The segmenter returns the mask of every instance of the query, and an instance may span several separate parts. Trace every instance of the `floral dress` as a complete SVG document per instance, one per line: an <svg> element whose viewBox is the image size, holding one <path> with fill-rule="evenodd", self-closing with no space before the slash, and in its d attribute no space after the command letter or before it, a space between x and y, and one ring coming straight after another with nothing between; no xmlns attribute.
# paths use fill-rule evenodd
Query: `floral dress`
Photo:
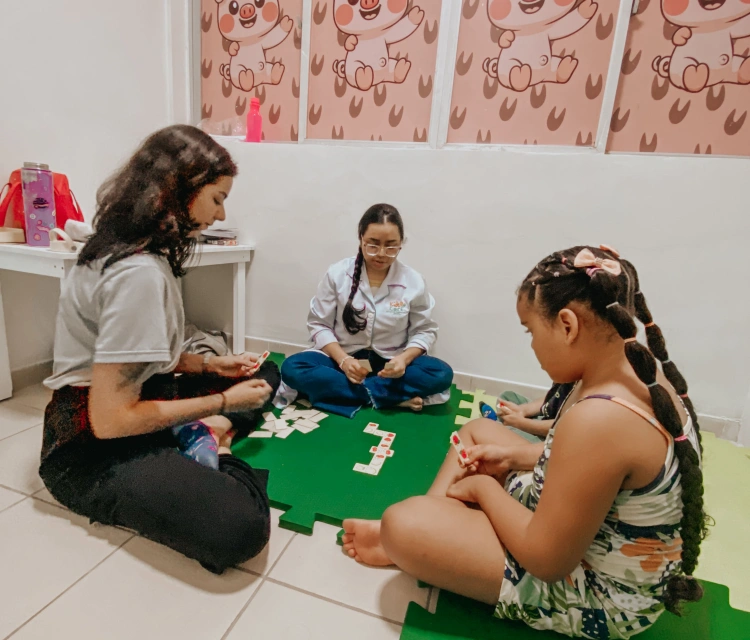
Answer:
<svg viewBox="0 0 750 640"><path fill-rule="evenodd" d="M651 626L663 611L662 597L669 577L680 569L682 546L680 531L682 508L680 476L672 438L654 418L631 403L615 397L598 395L584 398L578 402L595 398L613 401L637 413L661 432L668 441L668 451L663 468L655 480L641 489L620 491L583 560L573 572L560 582L547 583L529 574L507 550L506 565L500 596L495 612L496 617L521 621L538 630L551 630L570 636L601 640L629 638ZM544 450L533 471L511 473L506 482L506 489L510 495L533 511L539 502L549 458L555 435L555 423L545 441ZM684 430L695 450L700 451L692 423L689 418Z"/></svg>

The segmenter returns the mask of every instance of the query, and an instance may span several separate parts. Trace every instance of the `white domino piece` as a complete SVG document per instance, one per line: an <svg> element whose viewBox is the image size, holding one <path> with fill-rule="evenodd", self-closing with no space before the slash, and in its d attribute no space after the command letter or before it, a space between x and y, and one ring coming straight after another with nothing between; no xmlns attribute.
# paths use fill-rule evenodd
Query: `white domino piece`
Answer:
<svg viewBox="0 0 750 640"><path fill-rule="evenodd" d="M286 416L290 414L295 413L295 408L291 406L289 406L284 408L281 412L281 416Z"/></svg>
<svg viewBox="0 0 750 640"><path fill-rule="evenodd" d="M272 438L274 435L274 433L270 431L253 431L255 432L251 432L248 436L250 438Z"/></svg>
<svg viewBox="0 0 750 640"><path fill-rule="evenodd" d="M312 407L311 403L308 400L304 399L299 399L295 402L298 404L308 408Z"/></svg>
<svg viewBox="0 0 750 640"><path fill-rule="evenodd" d="M294 423L291 428L295 430L299 431L304 434L310 433L313 430L306 427L297 423Z"/></svg>
<svg viewBox="0 0 750 640"><path fill-rule="evenodd" d="M317 412L317 413L308 419L316 423L328 417L328 414L326 414L322 412Z"/></svg>
<svg viewBox="0 0 750 640"><path fill-rule="evenodd" d="M265 351L258 359L254 365L253 368L253 372L257 372L270 355L270 351Z"/></svg>
<svg viewBox="0 0 750 640"><path fill-rule="evenodd" d="M263 416L264 420L268 421L272 421L276 419L273 413L271 412L267 412L263 414Z"/></svg>
<svg viewBox="0 0 750 640"><path fill-rule="evenodd" d="M280 438L285 439L295 431L295 429L291 427L287 427L284 429L276 432L276 437Z"/></svg>
<svg viewBox="0 0 750 640"><path fill-rule="evenodd" d="M286 419L276 419L275 422L276 430L282 430L287 428L288 426Z"/></svg>
<svg viewBox="0 0 750 640"><path fill-rule="evenodd" d="M371 466L358 463L354 465L353 470L358 472L363 473L370 475L377 475L379 470L373 469Z"/></svg>
<svg viewBox="0 0 750 640"><path fill-rule="evenodd" d="M296 421L293 425L300 425L305 427L310 430L318 428L320 426L315 422L304 418Z"/></svg>
<svg viewBox="0 0 750 640"><path fill-rule="evenodd" d="M275 432L277 431L276 426L276 422L274 421L268 421L266 422L258 428L264 430L268 432Z"/></svg>
<svg viewBox="0 0 750 640"><path fill-rule="evenodd" d="M456 452L458 456L458 460L461 467L465 467L467 462L465 462L468 457L466 450L457 432L454 431L450 437L450 442Z"/></svg>

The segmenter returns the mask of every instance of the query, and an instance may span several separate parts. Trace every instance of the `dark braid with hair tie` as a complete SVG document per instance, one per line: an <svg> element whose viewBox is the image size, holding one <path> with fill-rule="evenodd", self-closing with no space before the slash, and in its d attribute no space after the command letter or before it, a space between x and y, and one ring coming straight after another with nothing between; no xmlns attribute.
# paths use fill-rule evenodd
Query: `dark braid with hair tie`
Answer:
<svg viewBox="0 0 750 640"><path fill-rule="evenodd" d="M695 426L698 422L697 415L691 400L688 395L688 385L684 377L670 358L666 346L666 342L659 326L655 324L644 295L641 291L637 274L632 264L623 259L622 264L627 270L631 272L631 276L634 280L635 294L634 293L635 313L638 320L644 325L649 348L656 358L661 362L663 373L682 400ZM701 451L703 451L700 429L696 428L696 433Z"/></svg>
<svg viewBox="0 0 750 640"><path fill-rule="evenodd" d="M364 260L363 252L360 247L355 262L350 295L342 315L345 327L350 334L354 335L366 328L367 324L366 318L363 318L364 308L358 310L354 310L353 301L359 287Z"/></svg>
<svg viewBox="0 0 750 640"><path fill-rule="evenodd" d="M367 328L367 319L363 316L365 309L364 305L360 310L355 310L353 302L360 285L362 270L364 266L364 255L360 245L355 262L352 277L352 285L349 297L342 314L343 321L346 329L352 336ZM370 207L361 218L358 225L358 236L361 244L367 230L371 224L394 224L398 229L401 241L404 241L404 228L401 216L396 208L387 204L377 204Z"/></svg>
<svg viewBox="0 0 750 640"><path fill-rule="evenodd" d="M531 304L540 295L539 305L546 317L553 317L573 301L588 303L595 314L610 323L625 342L625 354L639 380L647 385L655 417L674 439L683 435L683 426L670 394L657 380L657 366L654 354L666 363L664 373L679 395L687 394L687 384L669 359L662 332L654 325L643 296L639 291L637 273L632 264L611 253L591 247L575 247L563 252L558 252L541 261L524 281L519 290L519 295L525 295ZM680 616L680 601L698 601L703 595L702 587L693 577L700 551L700 543L706 536L708 519L704 511L703 498L703 478L698 454L687 438L673 443L678 462L682 492L683 511L680 526L682 541L681 575L674 575L669 578L663 598L666 609ZM573 267L574 259L582 249L588 248L598 258L619 260L623 270L619 277L601 268L587 269ZM637 329L633 315L648 325L649 349L636 341ZM698 423L691 403L688 407L695 432L699 433Z"/></svg>

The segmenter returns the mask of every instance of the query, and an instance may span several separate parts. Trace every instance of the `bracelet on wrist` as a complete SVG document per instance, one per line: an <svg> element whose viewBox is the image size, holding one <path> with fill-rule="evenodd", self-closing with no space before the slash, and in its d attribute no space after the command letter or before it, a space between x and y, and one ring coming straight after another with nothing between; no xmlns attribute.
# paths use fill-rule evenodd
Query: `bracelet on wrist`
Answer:
<svg viewBox="0 0 750 640"><path fill-rule="evenodd" d="M218 415L219 415L223 416L225 412L227 400L224 391L219 394L221 398L221 406L219 410Z"/></svg>
<svg viewBox="0 0 750 640"><path fill-rule="evenodd" d="M339 364L339 366L342 370L345 362L350 359L354 359L354 357L350 355L349 355L344 358L343 358Z"/></svg>

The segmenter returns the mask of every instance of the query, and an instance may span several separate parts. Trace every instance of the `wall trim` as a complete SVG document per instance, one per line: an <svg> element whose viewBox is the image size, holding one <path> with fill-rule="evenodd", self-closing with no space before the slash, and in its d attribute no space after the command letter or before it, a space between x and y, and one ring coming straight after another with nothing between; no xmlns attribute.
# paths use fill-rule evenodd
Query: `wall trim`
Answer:
<svg viewBox="0 0 750 640"><path fill-rule="evenodd" d="M23 367L11 371L11 377L14 393L27 387L40 384L52 374L53 363L52 359Z"/></svg>
<svg viewBox="0 0 750 640"><path fill-rule="evenodd" d="M455 371L454 376L454 382L459 389L466 391L481 390L491 395L497 396L506 391L513 391L530 398L538 398L547 391L546 387L526 383L476 375L469 373ZM741 429L741 420L723 417L699 413L701 431L714 433L718 437L738 444ZM247 351L258 353L268 350L289 356L307 349L310 345L246 336L245 343ZM748 400L749 412L745 417L750 423L750 395Z"/></svg>

